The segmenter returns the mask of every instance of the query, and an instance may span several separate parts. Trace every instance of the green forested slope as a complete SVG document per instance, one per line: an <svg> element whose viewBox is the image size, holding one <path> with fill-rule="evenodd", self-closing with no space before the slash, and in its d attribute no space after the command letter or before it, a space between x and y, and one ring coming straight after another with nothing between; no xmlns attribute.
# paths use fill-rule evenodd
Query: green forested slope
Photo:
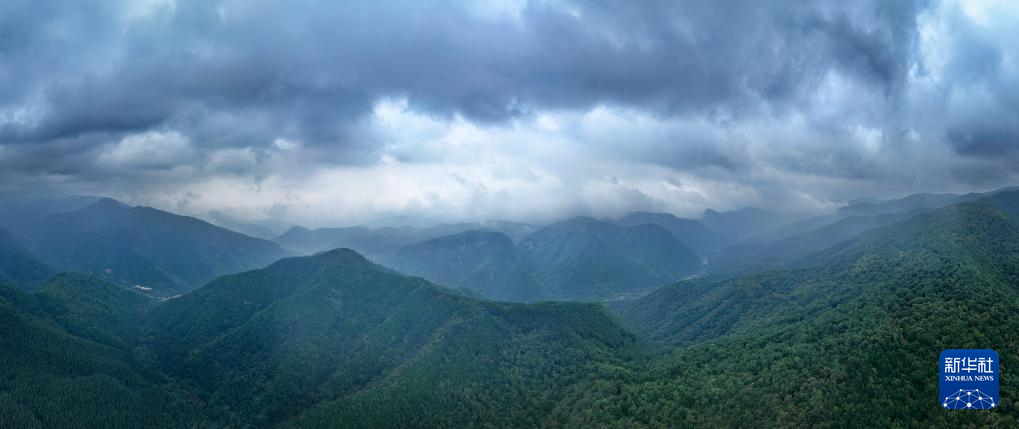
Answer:
<svg viewBox="0 0 1019 429"><path fill-rule="evenodd" d="M343 427L353 425L402 427L475 426L487 422L501 426L533 425L554 406L564 388L584 376L598 359L620 359L615 351L630 347L634 339L598 304L553 303L529 306L472 300L419 279L402 276L371 263L353 251L342 249L310 257L285 259L265 269L222 278L189 295L166 304L157 311L153 347L168 370L195 386L208 404L207 412L217 423L262 426L288 421L299 426Z"/></svg>
<svg viewBox="0 0 1019 429"><path fill-rule="evenodd" d="M51 315L48 310L53 301L41 302L38 298L5 286L0 286L0 427L25 428L82 428L185 427L200 423L189 410L185 396L173 381L142 365L129 351L73 335L58 324L74 312Z"/></svg>
<svg viewBox="0 0 1019 429"><path fill-rule="evenodd" d="M593 382L564 405L563 415L582 412L578 405L590 401L589 392L600 391L613 412L628 406L643 410L621 420L657 424L680 421L698 425L743 426L765 421L784 426L840 426L846 422L867 427L957 425L1015 426L1019 402L1006 396L994 412L964 413L944 411L937 402L938 355L946 348L993 348L1002 354L1001 392L1019 392L1019 362L1012 351L1019 340L1019 224L991 199L948 207L865 234L855 241L815 256L809 268L765 273L722 282L691 282L662 289L622 311L625 321L650 337L680 346L655 362L650 371L625 374L616 380ZM621 423L619 419L603 416L594 423Z"/></svg>
<svg viewBox="0 0 1019 429"><path fill-rule="evenodd" d="M871 231L803 260L798 268L757 273L731 279L681 281L618 309L624 322L649 340L638 339L601 305L577 303L508 304L474 299L379 266L350 250L337 250L310 257L284 259L264 269L221 277L198 290L154 307L146 297L85 276L60 275L32 296L7 287L0 290L0 363L0 404L4 405L3 424L21 427L133 427L151 425L179 427L869 427L1011 427L1017 425L1019 402L1008 394L1019 390L1019 361L1014 352L1019 341L1019 194L1003 194L973 202L946 207ZM1003 398L996 410L981 412L944 411L937 402L938 355L946 348L992 348L1001 356Z"/></svg>
<svg viewBox="0 0 1019 429"><path fill-rule="evenodd" d="M77 336L129 351L139 340L148 313L159 301L132 290L109 283L88 275L75 273L64 273L58 275L40 289L34 297L40 308L55 322L69 332Z"/></svg>

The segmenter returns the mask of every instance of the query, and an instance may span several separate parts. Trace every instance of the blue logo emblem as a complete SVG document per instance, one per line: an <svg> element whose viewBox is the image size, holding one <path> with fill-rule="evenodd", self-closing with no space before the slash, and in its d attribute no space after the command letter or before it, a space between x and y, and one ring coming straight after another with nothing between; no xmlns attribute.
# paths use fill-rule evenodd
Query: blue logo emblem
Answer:
<svg viewBox="0 0 1019 429"><path fill-rule="evenodd" d="M995 408L999 402L999 360L998 355L995 351L988 349L949 349L942 352L940 356L939 401L945 409L988 409Z"/></svg>

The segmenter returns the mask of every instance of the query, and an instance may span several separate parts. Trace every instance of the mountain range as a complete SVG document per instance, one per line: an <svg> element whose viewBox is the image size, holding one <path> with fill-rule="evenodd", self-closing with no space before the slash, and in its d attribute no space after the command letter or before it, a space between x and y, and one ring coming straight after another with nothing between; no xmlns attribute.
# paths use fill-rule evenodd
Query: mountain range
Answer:
<svg viewBox="0 0 1019 429"><path fill-rule="evenodd" d="M730 279L689 281L666 287L638 300L617 306L626 324L652 340L677 347L657 364L658 374L684 380L682 388L656 386L649 380L643 384L658 393L642 395L694 404L665 418L685 418L699 425L751 425L762 418L781 426L812 426L834 421L850 421L859 426L1010 426L1016 424L1013 412L976 414L946 413L938 402L937 360L943 349L984 348L1007 351L1017 339L1019 296L1014 286L1019 274L1019 192L1009 192L936 209L865 233L849 241L812 255L795 268L759 272ZM1001 392L1016 390L1016 355L1008 351L1002 354ZM625 403L634 392L599 399ZM1001 403L1010 409L1016 404L1005 398ZM696 399L686 392L705 391ZM655 400L645 406L655 408Z"/></svg>
<svg viewBox="0 0 1019 429"><path fill-rule="evenodd" d="M200 217L201 218L217 226L244 234L253 237L271 240L288 230L290 226L286 223L277 219L263 219L247 221L236 218L220 211L213 210Z"/></svg>
<svg viewBox="0 0 1019 429"><path fill-rule="evenodd" d="M33 296L10 288L0 288L0 315L9 334L0 353L8 358L0 398L8 407L4 422L19 427L64 427L96 422L101 426L146 425L350 427L355 426L392 426L415 427L496 425L500 426L539 425L571 383L607 357L635 349L637 342L602 305L577 303L509 304L474 299L415 277L407 277L377 265L351 250L340 249L308 257L283 259L264 269L221 277L198 290L165 303L87 275L60 275ZM47 408L55 400L67 400L71 394L84 400L57 412Z"/></svg>
<svg viewBox="0 0 1019 429"><path fill-rule="evenodd" d="M0 229L0 282L26 290L32 290L44 283L57 273L53 268L43 262L20 242L18 238L6 231Z"/></svg>
<svg viewBox="0 0 1019 429"><path fill-rule="evenodd" d="M408 274L420 276L442 285L469 288L492 300L532 302L551 298L536 275L535 267L506 234L489 230L469 230L458 234L431 239L404 247L384 261L385 265Z"/></svg>
<svg viewBox="0 0 1019 429"><path fill-rule="evenodd" d="M854 212L810 229L778 237L753 234L737 243L699 251L712 256L756 243L770 246L769 257L698 276L683 275L701 268L701 256L666 227L646 222L630 226L583 217L548 225L517 241L498 231L474 229L417 242L395 250L396 260L435 262L401 267L380 265L351 249L336 249L302 257L284 257L261 268L220 276L176 298L159 299L123 282L112 282L84 273L58 274L27 291L0 285L0 406L0 426L23 427L690 427L827 426L848 422L865 427L1010 427L1019 424L1012 397L998 398L1000 411L947 413L938 403L938 354L947 348L989 348L999 351L1002 393L1019 390L1019 359L1011 351L1019 336L1019 191L1004 190L934 207L901 206L903 211ZM565 302L509 303L477 297L463 289L500 293L529 283L527 279L499 284L489 280L523 273L558 300L600 291L608 278L625 291L654 290L600 303ZM54 232L96 231L91 237L107 236L108 223L75 211L43 218ZM123 214L136 209L100 200L86 211ZM447 276L443 286L399 272L418 270ZM36 259L32 245L15 241L22 256ZM180 228L195 228L194 220L170 218Z"/></svg>
<svg viewBox="0 0 1019 429"><path fill-rule="evenodd" d="M550 295L560 299L616 298L625 294L639 293L683 278L699 271L701 264L697 254L674 237L665 228L651 224L644 224L632 227L623 227L589 218L582 217L547 226L524 239L519 246L537 268L537 273L550 290Z"/></svg>
<svg viewBox="0 0 1019 429"><path fill-rule="evenodd" d="M60 270L85 272L115 283L134 286L160 296L170 296L191 290L220 275L261 267L291 254L275 243L251 237L215 226L195 218L177 215L143 206L131 207L112 199L104 198L77 210L52 214L36 219L22 230L26 244L41 262Z"/></svg>
<svg viewBox="0 0 1019 429"><path fill-rule="evenodd" d="M401 248L430 239L451 235L474 229L488 229L502 232L516 242L539 228L537 226L522 223L502 221L486 221L465 223L447 224L425 227L408 226L371 228L360 226L354 227L309 229L298 226L293 227L274 239L280 245L303 254L310 254L338 248L351 248L374 260L380 260L388 257Z"/></svg>
<svg viewBox="0 0 1019 429"><path fill-rule="evenodd" d="M582 217L544 227L515 244L511 238L497 231L474 230L424 241L400 249L381 263L406 273L420 276L440 284L468 288L492 299L527 302L552 299L579 300L610 299L644 292L699 272L702 265L697 254L660 226L647 224L629 227Z"/></svg>

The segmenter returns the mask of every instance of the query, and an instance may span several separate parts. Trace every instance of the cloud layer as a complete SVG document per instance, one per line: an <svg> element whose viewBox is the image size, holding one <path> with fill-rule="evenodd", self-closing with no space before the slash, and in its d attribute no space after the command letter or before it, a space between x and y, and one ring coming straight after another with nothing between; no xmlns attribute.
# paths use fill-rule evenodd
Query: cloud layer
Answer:
<svg viewBox="0 0 1019 429"><path fill-rule="evenodd" d="M189 1L165 0L95 2L0 0L0 148L0 193L77 192L111 195L135 202L188 211L218 209L249 217L278 216L313 225L357 223L380 217L415 215L440 220L503 218L538 221L578 214L610 216L641 208L694 216L707 207L728 209L751 205L802 213L830 210L846 199L864 195L887 196L926 190L961 191L1019 184L1019 44L1019 8L1005 1L945 2L658 1L634 2L497 0L462 2Z"/></svg>

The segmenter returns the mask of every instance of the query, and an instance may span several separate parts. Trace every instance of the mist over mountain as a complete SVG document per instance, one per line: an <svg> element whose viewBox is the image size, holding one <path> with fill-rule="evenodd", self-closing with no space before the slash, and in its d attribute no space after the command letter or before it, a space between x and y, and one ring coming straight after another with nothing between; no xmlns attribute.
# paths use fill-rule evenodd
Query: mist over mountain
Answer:
<svg viewBox="0 0 1019 429"><path fill-rule="evenodd" d="M530 306L474 301L422 280L391 273L350 250L336 250L310 257L285 259L262 270L221 278L196 292L162 306L155 317L154 350L171 372L196 382L210 399L210 408L225 410L213 416L219 421L263 425L287 421L301 427L328 427L369 424L424 427L447 424L468 426L485 422L501 425L536 424L554 406L556 394L582 373L589 360L635 341L603 308L595 305L562 303ZM498 416L483 417L492 408L502 409ZM546 351L532 356L531 350Z"/></svg>
<svg viewBox="0 0 1019 429"><path fill-rule="evenodd" d="M196 428L894 428L1019 427L1019 41L1019 3L998 0L632 1L524 0L462 1L0 0L0 428Z"/></svg>
<svg viewBox="0 0 1019 429"><path fill-rule="evenodd" d="M490 299L502 301L515 301L532 302L553 297L537 276L535 267L509 237L499 231L469 230L458 234L431 239L404 247L382 262L386 265L405 273L420 276L440 284L471 289Z"/></svg>
<svg viewBox="0 0 1019 429"><path fill-rule="evenodd" d="M639 293L695 273L700 269L700 260L694 252L677 240L665 229L656 225L646 224L634 227L622 227L589 218L577 218L547 226L523 240L519 245L528 259L536 265L538 274L549 287L552 295L564 299L610 298L629 293Z"/></svg>
<svg viewBox="0 0 1019 429"><path fill-rule="evenodd" d="M253 237L270 240L285 232L289 227L287 223L277 219L264 219L249 221L238 219L220 211L212 210L207 213L203 218L207 219L212 224Z"/></svg>
<svg viewBox="0 0 1019 429"><path fill-rule="evenodd" d="M28 249L24 247L18 238L6 231L0 229L0 282L25 290L32 290L49 280L57 271L42 261Z"/></svg>
<svg viewBox="0 0 1019 429"><path fill-rule="evenodd" d="M127 285L165 297L188 291L220 275L261 267L290 254L277 244L217 227L200 220L145 207L130 207L110 198L103 198L78 210L31 217L22 233L30 247L41 260L56 269L86 272L111 282Z"/></svg>
<svg viewBox="0 0 1019 429"><path fill-rule="evenodd" d="M624 226L636 226L644 224L653 224L661 226L672 233L674 237L693 249L700 251L717 247L722 243L723 239L720 233L710 228L699 220L680 218L670 214L664 213L634 212L615 222Z"/></svg>
<svg viewBox="0 0 1019 429"><path fill-rule="evenodd" d="M539 228L533 225L504 221L485 221L473 223L442 224L423 227L409 226L371 228L365 227L319 228L311 230L298 226L293 227L273 240L286 248L307 254L344 247L354 249L374 259L382 259L388 257L401 248L421 241L459 233L474 229L493 229L503 233L515 240L519 240Z"/></svg>
<svg viewBox="0 0 1019 429"><path fill-rule="evenodd" d="M925 376L941 349L955 347L1009 349L1019 302L1013 283L1019 266L1019 192L1004 191L930 210L848 217L781 241L793 254L810 253L784 266L763 259L760 266L679 281L634 299L608 301L619 317L597 303L509 304L476 297L396 272L345 248L281 260L261 269L221 277L181 297L162 302L130 286L110 283L85 274L59 274L32 294L1 286L0 310L14 346L3 348L13 378L48 386L30 395L18 382L1 384L10 424L135 424L142 418L171 425L332 427L364 424L407 427L458 426L657 426L682 418L694 425L748 425L760 419L795 426L852 418L865 425L1010 425L1016 423L1012 413L947 413L929 400L938 383ZM629 228L585 217L548 225L518 243L496 230L470 230L413 244L395 252L392 267L446 278L446 285L518 297L537 283L504 274L543 273L530 264L544 261L577 268L576 273L619 272L660 255L697 255L663 227L646 223ZM1015 355L1002 353L1002 390L1014 388ZM805 237L836 243L814 252L789 246ZM45 404L87 394L89 399L55 414ZM103 200L86 212L123 213L133 209ZM97 225L74 212L57 216L67 226ZM680 257L667 265L677 277L690 268ZM859 371L881 372L885 377L859 380ZM596 264L616 263L612 271L599 271ZM581 256L612 256L592 261ZM94 412L112 406L119 412ZM633 278L649 275L628 271Z"/></svg>
<svg viewBox="0 0 1019 429"><path fill-rule="evenodd" d="M7 229L19 231L29 227L40 218L59 213L74 211L81 209L100 200L102 197L92 196L81 196L74 195L61 197L50 197L16 198L0 200L0 221Z"/></svg>

